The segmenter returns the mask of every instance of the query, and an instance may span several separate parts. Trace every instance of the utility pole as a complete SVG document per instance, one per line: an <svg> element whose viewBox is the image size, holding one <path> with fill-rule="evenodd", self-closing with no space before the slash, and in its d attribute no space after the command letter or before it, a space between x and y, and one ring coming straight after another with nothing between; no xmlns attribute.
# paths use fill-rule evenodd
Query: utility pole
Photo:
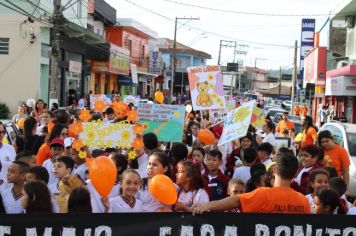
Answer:
<svg viewBox="0 0 356 236"><path fill-rule="evenodd" d="M59 24L62 18L61 0L54 0L53 3L54 10L53 13L52 42L51 70L50 85L50 99L56 99L58 98L57 93L57 83L59 71L59 62L61 59L61 55L59 46L60 44L60 39L61 33L59 28Z"/></svg>
<svg viewBox="0 0 356 236"><path fill-rule="evenodd" d="M176 17L175 20L175 27L174 34L173 49L171 67L171 80L170 97L170 102L174 101L173 100L174 81L174 80L176 64L176 42L177 28L177 24L179 20L199 20L199 18L194 18L190 17L188 18L184 17L180 18L181 17Z"/></svg>
<svg viewBox="0 0 356 236"><path fill-rule="evenodd" d="M280 71L279 82L279 98L280 100L281 93L281 89L282 75L282 67L280 67Z"/></svg>
<svg viewBox="0 0 356 236"><path fill-rule="evenodd" d="M292 80L292 84L291 101L291 110L293 113L294 109L294 105L295 99L294 100L295 94L295 89L297 78L297 56L298 44L298 40L295 41L294 56L294 64Z"/></svg>

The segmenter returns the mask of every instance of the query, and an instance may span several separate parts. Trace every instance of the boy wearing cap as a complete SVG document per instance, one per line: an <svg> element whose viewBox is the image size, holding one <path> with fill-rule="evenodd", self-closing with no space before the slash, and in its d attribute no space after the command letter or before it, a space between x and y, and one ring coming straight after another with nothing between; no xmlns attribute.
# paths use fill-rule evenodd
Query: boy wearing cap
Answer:
<svg viewBox="0 0 356 236"><path fill-rule="evenodd" d="M54 138L56 139L53 139L50 145L50 159L47 160L41 165L46 168L49 174L49 180L48 185L50 185L56 182L57 180L57 179L54 175L53 171L55 159L59 156L63 154L64 150L64 142L63 140L59 138Z"/></svg>

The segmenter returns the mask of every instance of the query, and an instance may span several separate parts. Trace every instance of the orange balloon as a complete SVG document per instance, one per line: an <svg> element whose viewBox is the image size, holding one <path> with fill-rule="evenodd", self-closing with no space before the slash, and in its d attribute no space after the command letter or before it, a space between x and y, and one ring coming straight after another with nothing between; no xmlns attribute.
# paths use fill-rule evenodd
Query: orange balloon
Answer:
<svg viewBox="0 0 356 236"><path fill-rule="evenodd" d="M162 104L164 101L164 96L162 92L161 91L157 91L156 93L155 91L155 99L158 103Z"/></svg>
<svg viewBox="0 0 356 236"><path fill-rule="evenodd" d="M214 144L215 142L215 137L213 133L208 129L201 129L199 132L197 137L200 142L206 144Z"/></svg>
<svg viewBox="0 0 356 236"><path fill-rule="evenodd" d="M113 161L109 158L105 156L101 156L92 160L89 165L89 177L93 185L98 193L104 198L106 198L110 193L115 183L117 176L117 170L115 165Z"/></svg>
<svg viewBox="0 0 356 236"><path fill-rule="evenodd" d="M168 176L164 175L155 175L151 180L149 184L148 188L153 197L160 202L166 205L172 205L176 203L177 199L177 191L173 182Z"/></svg>
<svg viewBox="0 0 356 236"><path fill-rule="evenodd" d="M25 128L24 127L24 124L25 118L22 118L17 122L17 126L21 129Z"/></svg>

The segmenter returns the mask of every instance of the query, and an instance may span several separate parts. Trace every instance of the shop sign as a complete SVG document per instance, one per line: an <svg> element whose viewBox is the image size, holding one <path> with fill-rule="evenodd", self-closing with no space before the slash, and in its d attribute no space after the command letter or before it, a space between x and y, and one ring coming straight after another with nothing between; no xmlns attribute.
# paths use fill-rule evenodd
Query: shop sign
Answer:
<svg viewBox="0 0 356 236"><path fill-rule="evenodd" d="M315 19L302 19L301 37L300 54L300 58L299 75L297 84L299 85L302 84L302 81L304 77L304 58L314 47L314 41L315 23Z"/></svg>
<svg viewBox="0 0 356 236"><path fill-rule="evenodd" d="M356 96L356 76L336 76L338 77L327 78L326 83L325 95L328 96Z"/></svg>
<svg viewBox="0 0 356 236"><path fill-rule="evenodd" d="M136 64L132 63L130 64L131 74L132 81L134 84L138 84L138 81L137 68Z"/></svg>
<svg viewBox="0 0 356 236"><path fill-rule="evenodd" d="M69 62L69 71L75 73L80 74L82 69L82 63L80 62L75 61L71 60Z"/></svg>
<svg viewBox="0 0 356 236"><path fill-rule="evenodd" d="M316 48L309 53L305 58L304 63L305 61L304 70L303 87L305 88L307 83L315 84L319 85L323 85L325 84L326 74L326 61L327 51L326 47L318 47L320 48Z"/></svg>
<svg viewBox="0 0 356 236"><path fill-rule="evenodd" d="M123 74L128 75L129 73L129 59L122 57L124 56L113 54L115 53L110 53L109 72L115 74Z"/></svg>

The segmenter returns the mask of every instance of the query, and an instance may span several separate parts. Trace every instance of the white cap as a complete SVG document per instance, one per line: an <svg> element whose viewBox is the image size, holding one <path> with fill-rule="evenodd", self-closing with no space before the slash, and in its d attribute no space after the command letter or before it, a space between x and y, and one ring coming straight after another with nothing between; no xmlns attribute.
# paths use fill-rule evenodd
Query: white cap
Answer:
<svg viewBox="0 0 356 236"><path fill-rule="evenodd" d="M71 137L68 137L64 139L64 144L65 148L71 147L72 144L75 139Z"/></svg>

